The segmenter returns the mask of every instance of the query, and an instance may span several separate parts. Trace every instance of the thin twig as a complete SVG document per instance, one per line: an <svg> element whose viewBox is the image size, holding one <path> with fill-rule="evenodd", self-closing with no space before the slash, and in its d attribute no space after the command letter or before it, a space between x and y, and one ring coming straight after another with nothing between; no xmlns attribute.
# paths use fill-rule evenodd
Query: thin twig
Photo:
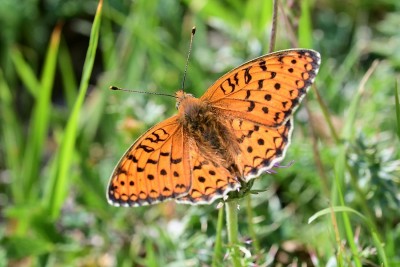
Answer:
<svg viewBox="0 0 400 267"><path fill-rule="evenodd" d="M334 126L326 104L325 103L322 98L315 84L312 85L312 90L313 90L316 96L316 97L321 109L326 122L327 122L329 128L332 136L335 141L336 145L340 143L340 139L336 131Z"/></svg>
<svg viewBox="0 0 400 267"><path fill-rule="evenodd" d="M313 156L319 175L322 179L322 187L325 196L329 196L329 186L328 177L325 172L320 153L318 147L317 137L315 132L315 128L314 121L311 117L311 112L307 99L305 99L304 104L305 107L310 119L309 118L310 129L312 144L313 152Z"/></svg>
<svg viewBox="0 0 400 267"><path fill-rule="evenodd" d="M304 101L304 105L309 118L310 118L309 122L310 128L314 160L319 174L323 181L323 188L325 195L329 195L328 178L325 172L323 164L321 159L321 155L317 143L317 137L315 133L315 126L311 118L311 111L307 99ZM293 28L288 19L285 12L281 11L282 15L292 47L298 47L298 41L294 33ZM318 92L316 92L317 96L317 99L322 100ZM283 7L279 4L279 9L280 7L283 11ZM327 112L327 108L323 112ZM336 141L336 135L334 135L335 139ZM314 84L313 86L314 90L315 88ZM327 125L333 125L331 123ZM330 123L330 118L329 121Z"/></svg>
<svg viewBox="0 0 400 267"><path fill-rule="evenodd" d="M278 4L278 0L274 0L273 3L273 15L271 32L270 39L269 49L269 53L271 53L275 50L275 46L277 27L277 22Z"/></svg>
<svg viewBox="0 0 400 267"><path fill-rule="evenodd" d="M298 47L298 42L296 36L288 18L281 3L279 3L279 8L281 12L282 16L281 16L286 27L286 33L289 38L291 46L294 47Z"/></svg>

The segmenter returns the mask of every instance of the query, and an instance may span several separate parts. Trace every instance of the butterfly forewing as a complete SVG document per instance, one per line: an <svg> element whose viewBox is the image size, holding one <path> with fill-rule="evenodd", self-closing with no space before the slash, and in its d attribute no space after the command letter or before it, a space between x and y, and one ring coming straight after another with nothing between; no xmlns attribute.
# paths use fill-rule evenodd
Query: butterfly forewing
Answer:
<svg viewBox="0 0 400 267"><path fill-rule="evenodd" d="M251 121L258 124L270 127L276 127L282 125L292 115L312 83L318 71L320 62L320 56L318 52L312 50L298 49L286 50L270 54L260 57L248 62L226 74L216 81L200 99L208 102L223 113L233 117L240 118Z"/></svg>
<svg viewBox="0 0 400 267"><path fill-rule="evenodd" d="M156 203L165 200L178 197L187 194L191 183L188 156L187 142L184 142L184 136L181 125L178 123L176 115L158 124L149 130L138 139L128 150L122 158L114 170L109 183L107 196L110 204L117 206L137 206Z"/></svg>

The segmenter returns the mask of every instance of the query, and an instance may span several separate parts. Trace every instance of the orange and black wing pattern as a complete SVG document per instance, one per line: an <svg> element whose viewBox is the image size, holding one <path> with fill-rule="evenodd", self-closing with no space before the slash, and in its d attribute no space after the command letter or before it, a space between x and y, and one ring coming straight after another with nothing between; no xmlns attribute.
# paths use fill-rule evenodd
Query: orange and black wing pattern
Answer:
<svg viewBox="0 0 400 267"><path fill-rule="evenodd" d="M107 195L109 203L115 206L139 206L148 204L152 204L166 200L176 198L187 194L191 186L190 169L188 168L189 160L189 151L184 139L183 129L177 120L177 116L173 116L150 129L137 140L126 152L120 160L113 172L109 182Z"/></svg>
<svg viewBox="0 0 400 267"><path fill-rule="evenodd" d="M318 52L312 50L302 49L294 49L290 50L285 50L265 55L250 61L238 67L224 75L213 84L200 99L208 102L225 115L228 115L233 118L239 118L269 127L277 127L283 124L291 117L303 98L318 72L320 63L320 56Z"/></svg>

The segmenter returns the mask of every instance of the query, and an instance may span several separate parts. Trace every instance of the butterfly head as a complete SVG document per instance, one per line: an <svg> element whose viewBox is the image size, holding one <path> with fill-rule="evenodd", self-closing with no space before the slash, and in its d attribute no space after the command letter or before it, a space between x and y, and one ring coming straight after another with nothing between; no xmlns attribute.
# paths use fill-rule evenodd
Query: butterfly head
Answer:
<svg viewBox="0 0 400 267"><path fill-rule="evenodd" d="M180 110L179 109L181 105L181 103L187 101L189 99L194 99L193 95L185 92L182 90L180 90L175 93L175 96L177 100L176 105L176 109Z"/></svg>

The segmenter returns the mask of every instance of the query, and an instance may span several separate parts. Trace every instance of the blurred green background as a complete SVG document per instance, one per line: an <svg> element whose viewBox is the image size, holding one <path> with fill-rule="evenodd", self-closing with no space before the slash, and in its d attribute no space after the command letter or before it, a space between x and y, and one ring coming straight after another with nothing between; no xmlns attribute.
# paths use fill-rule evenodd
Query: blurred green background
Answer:
<svg viewBox="0 0 400 267"><path fill-rule="evenodd" d="M105 1L95 20L98 1L67 0L27 1L0 0L0 266L212 266L230 266L225 229L217 231L218 210L215 203L209 206L177 205L171 202L140 208L116 208L108 205L105 197L106 185L115 164L132 142L150 126L175 113L175 100L165 97L109 91L110 85L151 92L172 93L180 89L192 25L197 27L186 83L186 90L198 97L222 74L244 62L268 52L272 15L272 1L252 0L215 1L187 0ZM396 0L334 1L334 0L279 1L276 50L298 46L318 50L322 57L322 65L315 82L320 98L311 90L301 108L296 112L293 139L283 164L295 163L273 175L265 175L256 180L254 189L266 190L241 201L239 230L243 266L367 266L400 266L400 188L399 109L396 88L400 67L400 2ZM216 237L222 237L221 257L213 261Z"/></svg>

